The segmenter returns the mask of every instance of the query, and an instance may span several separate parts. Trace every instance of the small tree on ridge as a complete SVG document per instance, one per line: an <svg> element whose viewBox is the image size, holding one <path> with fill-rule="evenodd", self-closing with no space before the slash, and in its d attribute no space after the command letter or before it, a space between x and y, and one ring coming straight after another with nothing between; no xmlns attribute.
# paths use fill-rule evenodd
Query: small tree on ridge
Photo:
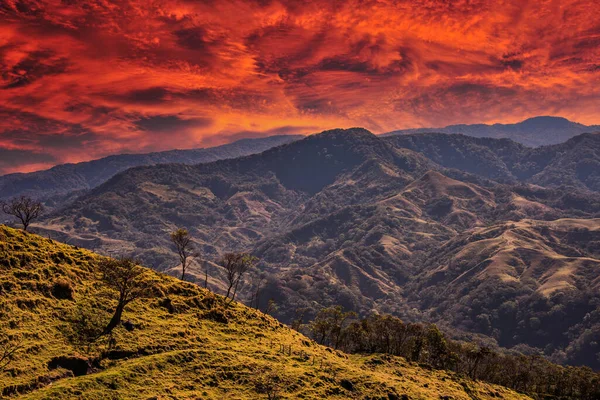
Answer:
<svg viewBox="0 0 600 400"><path fill-rule="evenodd" d="M7 202L2 202L2 211L7 214L17 218L23 226L23 230L26 231L32 221L38 218L43 209L42 203L25 196L11 199Z"/></svg>
<svg viewBox="0 0 600 400"><path fill-rule="evenodd" d="M118 292L117 302L117 306L110 321L104 329L101 335L110 335L114 329L120 324L123 312L126 306L136 299L146 296L148 289L148 285L142 276L145 272L143 268L139 266L137 262L131 258L125 258L115 259L110 258L102 260L99 264L99 268L102 274L102 281L108 286Z"/></svg>
<svg viewBox="0 0 600 400"><path fill-rule="evenodd" d="M182 268L181 280L184 280L186 272L188 265L188 259L193 256L197 256L199 255L194 253L193 243L191 241L191 237L187 229L180 228L170 234L171 240L175 246L177 252L181 262Z"/></svg>
<svg viewBox="0 0 600 400"><path fill-rule="evenodd" d="M226 278L228 283L228 287L226 295L228 299L231 293L230 303L234 301L238 288L243 277L247 271L254 267L254 266L259 259L246 253L226 253L221 258L219 262L220 266L224 268L226 272Z"/></svg>

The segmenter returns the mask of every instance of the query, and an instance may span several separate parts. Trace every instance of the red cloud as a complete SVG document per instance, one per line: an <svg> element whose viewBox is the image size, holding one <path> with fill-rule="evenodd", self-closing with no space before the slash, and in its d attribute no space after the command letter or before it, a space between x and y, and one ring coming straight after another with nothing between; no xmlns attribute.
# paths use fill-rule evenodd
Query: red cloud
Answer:
<svg viewBox="0 0 600 400"><path fill-rule="evenodd" d="M600 63L600 6L594 0L534 1L513 0L500 4L492 0L448 1L303 0L271 1L239 0L199 1L171 0L160 2L128 0L66 2L58 0L6 1L0 4L0 114L0 148L6 153L0 171L27 170L66 161L79 161L122 151L150 151L221 143L239 136L277 131L362 126L377 132L416 126L440 126L453 123L512 122L537 114L560 114L583 123L598 123ZM31 162L15 164L16 155L32 154Z"/></svg>

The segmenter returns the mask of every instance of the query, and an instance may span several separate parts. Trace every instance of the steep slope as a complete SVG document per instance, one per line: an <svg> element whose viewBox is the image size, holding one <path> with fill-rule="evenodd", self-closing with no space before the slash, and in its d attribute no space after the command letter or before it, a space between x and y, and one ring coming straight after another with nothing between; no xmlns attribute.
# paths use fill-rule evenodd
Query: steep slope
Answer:
<svg viewBox="0 0 600 400"><path fill-rule="evenodd" d="M526 150L525 146L508 139L500 139L478 138L460 134L450 135L443 133L424 133L420 134L414 134L396 135L385 138L399 148L407 148L423 155L435 162L449 168L453 168L505 182L514 182L518 179L513 175L512 168Z"/></svg>
<svg viewBox="0 0 600 400"><path fill-rule="evenodd" d="M286 282L282 287L277 281L270 281L264 292L283 304L279 316L288 320L296 304L309 306L312 315L318 305L342 304L366 312L398 297L398 286L411 273L409 260L415 246L418 251L449 239L460 229L478 223L463 207L485 205L491 201L456 199L456 214L437 216L434 202L440 202L441 193L419 199L412 214L401 211L392 213L384 202L436 166L412 151L394 148L363 129L330 131L270 150L260 155L196 166L167 165L132 169L115 177L66 209L49 218L43 225L46 232L72 243L105 251L134 254L159 270L166 270L177 265L171 252L168 233L180 225L189 229L207 261L213 261L223 252L235 250L252 251L263 260L261 267L265 274ZM216 288L222 287L220 271L209 262L211 285ZM202 264L197 263L190 268L190 279L200 278L204 273ZM471 186L457 184L448 190L459 197L470 196L465 193L454 193ZM323 260L337 260L335 270L324 274L334 265ZM316 303L315 291L326 286ZM296 284L305 285L310 289L305 294ZM389 237L397 237L396 244L389 246ZM360 279L350 279L348 273L359 274ZM483 189L473 189L475 193L491 194ZM289 276L302 276L303 280L283 278ZM366 273L367 265L373 265L373 271ZM266 296L262 300L265 304L270 298Z"/></svg>
<svg viewBox="0 0 600 400"><path fill-rule="evenodd" d="M558 361L589 365L596 369L600 368L600 354L593 339L600 333L600 315L596 306L600 300L600 219L560 219L553 221L522 220L469 231L449 241L437 251L431 253L427 263L406 290L414 301L435 320L460 329L482 333L496 338L501 345L508 347L523 344L542 349Z"/></svg>
<svg viewBox="0 0 600 400"><path fill-rule="evenodd" d="M186 150L176 150L144 154L122 154L82 163L60 165L44 171L22 174L13 174L0 176L0 200L21 195L26 195L41 199L47 200L49 206L55 206L57 202L64 202L63 198L74 192L78 192L96 187L120 172L132 167L169 163L195 164L239 157L264 151L270 148L296 140L302 137L298 135L283 135L256 139L244 139L225 145L209 148Z"/></svg>
<svg viewBox="0 0 600 400"><path fill-rule="evenodd" d="M285 311L292 313L296 308L313 309L313 302L324 305L342 304L345 308L356 310L365 315L373 309L384 309L390 312L405 311L402 285L408 281L414 270L414 258L448 240L467 227L481 225L496 206L493 194L485 189L448 178L438 172L430 171L406 186L392 191L382 198L370 198L370 204L348 206L319 218L294 226L288 233L263 239L255 246L254 253L263 259L269 275L279 276L279 281L270 281L266 288L266 294L282 304L294 304ZM282 314L283 319L292 318L291 314ZM295 221L303 221L302 214Z"/></svg>
<svg viewBox="0 0 600 400"><path fill-rule="evenodd" d="M440 128L424 128L401 130L391 132L385 135L401 135L408 134L429 133L433 132L451 134L461 134L481 138L507 138L530 147L535 147L562 143L575 136L585 133L600 132L600 126L588 126L570 121L560 117L541 116L528 119L515 124L498 124L488 125L484 124L464 125L453 125Z"/></svg>
<svg viewBox="0 0 600 400"><path fill-rule="evenodd" d="M264 389L276 386L278 398L335 399L361 398L412 399L450 398L455 399L489 398L522 399L528 398L501 387L467 380L448 372L423 369L398 357L347 355L319 345L268 316L235 303L226 308L223 298L190 284L147 270L145 278L149 285L147 296L133 302L126 308L124 318L130 328L117 327L110 348L104 342L92 347L75 345L68 334L73 316L94 314L94 318L107 319L114 305L110 289L98 278L97 255L40 237L0 226L1 334L22 342L22 348L4 371L0 372L0 393L7 398L42 399L170 398L243 399L272 398L273 392Z"/></svg>
<svg viewBox="0 0 600 400"><path fill-rule="evenodd" d="M530 178L530 182L544 186L557 186L561 185L578 187L600 192L600 133L586 134L575 137L560 145L534 149L527 154L527 160L535 161L547 159L551 160L545 167Z"/></svg>

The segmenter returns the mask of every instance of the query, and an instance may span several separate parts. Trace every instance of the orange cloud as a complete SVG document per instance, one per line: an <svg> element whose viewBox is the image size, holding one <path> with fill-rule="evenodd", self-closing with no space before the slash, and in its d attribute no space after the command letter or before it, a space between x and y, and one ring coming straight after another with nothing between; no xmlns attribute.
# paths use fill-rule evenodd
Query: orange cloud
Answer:
<svg viewBox="0 0 600 400"><path fill-rule="evenodd" d="M136 152L219 144L239 137L265 135L283 131L308 133L334 127L363 126L376 132L419 126L441 126L454 123L513 122L537 114L562 115L586 124L600 123L597 111L600 98L600 6L593 0L533 1L511 0L500 3L490 0L427 1L357 0L283 0L279 1L235 0L203 1L92 0L83 2L54 0L6 0L0 3L0 149L5 161L0 162L0 173L44 167L60 162L74 162L125 151Z"/></svg>

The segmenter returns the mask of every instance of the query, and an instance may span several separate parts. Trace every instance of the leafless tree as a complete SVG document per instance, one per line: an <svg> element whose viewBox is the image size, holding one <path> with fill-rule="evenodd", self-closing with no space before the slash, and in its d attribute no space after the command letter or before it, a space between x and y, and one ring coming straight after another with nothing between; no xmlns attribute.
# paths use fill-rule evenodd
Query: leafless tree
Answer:
<svg viewBox="0 0 600 400"><path fill-rule="evenodd" d="M147 281L143 279L144 269L138 265L136 261L130 258L119 258L121 259L105 258L99 264L99 268L102 274L102 281L108 286L118 292L117 306L110 321L104 329L101 335L109 335L120 324L123 312L126 306L133 301L139 298L146 296L148 291L148 285Z"/></svg>
<svg viewBox="0 0 600 400"><path fill-rule="evenodd" d="M175 246L177 252L179 256L182 268L181 280L184 280L187 268L189 264L188 263L190 257L197 257L200 255L198 253L194 253L194 248L189 231L183 228L180 228L170 234L171 240Z"/></svg>
<svg viewBox="0 0 600 400"><path fill-rule="evenodd" d="M43 207L41 203L25 196L23 196L7 201L9 202L2 202L2 211L6 214L13 216L20 220L24 230L27 231L27 229L33 220L37 219L43 210Z"/></svg>
<svg viewBox="0 0 600 400"><path fill-rule="evenodd" d="M204 282L204 288L207 289L208 289L208 263L205 261L203 261L205 277Z"/></svg>
<svg viewBox="0 0 600 400"><path fill-rule="evenodd" d="M219 262L220 266L224 268L226 272L226 278L228 283L228 287L226 295L228 299L231 293L230 303L234 301L238 289L241 281L246 272L254 266L258 260L257 258L246 253L225 253Z"/></svg>

